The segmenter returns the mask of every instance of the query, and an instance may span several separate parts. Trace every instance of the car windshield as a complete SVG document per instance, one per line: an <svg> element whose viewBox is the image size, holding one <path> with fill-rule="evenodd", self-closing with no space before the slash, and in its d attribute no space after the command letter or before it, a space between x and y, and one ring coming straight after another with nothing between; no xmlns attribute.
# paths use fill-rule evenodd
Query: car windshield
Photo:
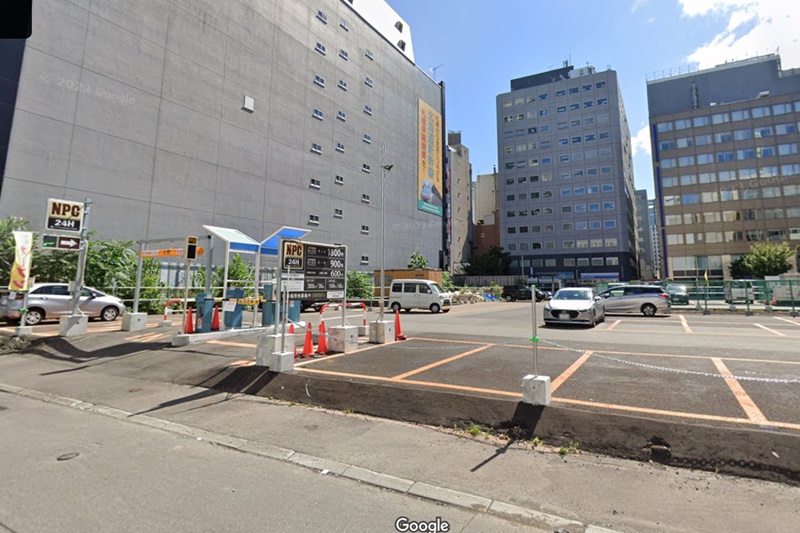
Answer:
<svg viewBox="0 0 800 533"><path fill-rule="evenodd" d="M686 292L686 287L682 285L670 285L668 286L667 287L667 291L676 292Z"/></svg>
<svg viewBox="0 0 800 533"><path fill-rule="evenodd" d="M443 293L445 292L441 286L435 283L434 282L431 286L433 290L434 293Z"/></svg>
<svg viewBox="0 0 800 533"><path fill-rule="evenodd" d="M591 292L584 290L559 290L555 295L553 299L556 300L587 300L591 299Z"/></svg>

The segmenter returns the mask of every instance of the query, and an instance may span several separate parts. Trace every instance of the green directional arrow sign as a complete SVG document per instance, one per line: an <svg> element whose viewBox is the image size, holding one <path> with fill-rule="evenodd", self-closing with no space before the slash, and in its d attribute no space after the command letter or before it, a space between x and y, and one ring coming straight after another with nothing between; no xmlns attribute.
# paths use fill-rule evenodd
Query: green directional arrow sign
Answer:
<svg viewBox="0 0 800 533"><path fill-rule="evenodd" d="M56 248L58 241L58 236L54 235L42 235L42 248Z"/></svg>

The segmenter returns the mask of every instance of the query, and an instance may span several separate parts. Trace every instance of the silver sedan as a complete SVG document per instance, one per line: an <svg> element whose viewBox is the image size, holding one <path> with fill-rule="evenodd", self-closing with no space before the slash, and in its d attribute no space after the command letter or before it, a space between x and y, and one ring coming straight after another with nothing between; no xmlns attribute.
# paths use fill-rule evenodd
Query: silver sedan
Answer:
<svg viewBox="0 0 800 533"><path fill-rule="evenodd" d="M605 310L602 300L596 295L592 289L584 288L565 288L556 292L552 299L548 301L544 308L544 324L569 323L588 324L594 327L597 323L605 321Z"/></svg>

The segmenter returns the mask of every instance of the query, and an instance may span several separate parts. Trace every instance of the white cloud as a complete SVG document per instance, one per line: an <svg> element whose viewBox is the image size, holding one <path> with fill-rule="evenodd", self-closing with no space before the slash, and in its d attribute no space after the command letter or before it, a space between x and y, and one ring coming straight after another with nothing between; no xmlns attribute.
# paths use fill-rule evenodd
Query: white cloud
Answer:
<svg viewBox="0 0 800 533"><path fill-rule="evenodd" d="M651 157L651 150L650 129L649 125L644 125L631 140L633 152L633 157L636 157L641 151Z"/></svg>
<svg viewBox="0 0 800 533"><path fill-rule="evenodd" d="M778 0L679 0L683 14L688 17L703 17L713 15L729 18L726 29L716 35L708 42L690 53L687 58L689 62L698 63L700 68L708 68L733 60L738 60L780 51L782 68L791 68L800 66L800 40L798 36L797 27L800 22L800 2L786 2Z"/></svg>
<svg viewBox="0 0 800 533"><path fill-rule="evenodd" d="M633 13L650 1L651 0L635 0L631 8L631 12Z"/></svg>

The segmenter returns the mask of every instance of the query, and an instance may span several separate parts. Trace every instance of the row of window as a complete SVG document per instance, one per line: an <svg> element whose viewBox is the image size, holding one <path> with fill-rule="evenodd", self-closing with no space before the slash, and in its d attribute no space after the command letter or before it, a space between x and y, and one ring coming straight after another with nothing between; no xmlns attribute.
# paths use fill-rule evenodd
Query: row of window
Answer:
<svg viewBox="0 0 800 533"><path fill-rule="evenodd" d="M593 185L561 189L561 197L568 196L590 194L597 194L601 192L614 192L614 184L603 184L601 185ZM553 197L553 190L545 190L526 193L506 194L506 200L510 202L517 201L525 201L529 199L549 198Z"/></svg>
<svg viewBox="0 0 800 533"><path fill-rule="evenodd" d="M612 154L612 148L602 148L598 150L588 150L576 153L559 155L558 162L565 162L587 160L593 160L599 158L609 158ZM522 168L552 165L554 161L552 155L539 158L534 158L516 161L509 161L504 164L505 169L520 169Z"/></svg>
<svg viewBox="0 0 800 533"><path fill-rule="evenodd" d="M667 235L667 245L674 245L710 244L740 242L761 242L765 240L772 241L800 240L800 226L799 228L779 229L761 230L757 229L753 230L695 233Z"/></svg>
<svg viewBox="0 0 800 533"><path fill-rule="evenodd" d="M594 100L587 100L582 102L578 102L567 105L556 106L556 113L564 113L568 111L572 111L592 108L596 106L601 106L608 105L608 98L605 97ZM529 111L525 113L512 114L503 116L503 122L508 123L525 120L548 116L550 113L550 109L545 107L534 111Z"/></svg>
<svg viewBox="0 0 800 533"><path fill-rule="evenodd" d="M723 171L665 177L662 178L662 188L668 188L680 186L687 186L720 182L723 183L737 180L737 175L739 180L748 180L760 178L764 180L774 181L778 176L785 177L800 175L800 164L795 163L776 166L764 166L757 168L744 168L736 170L727 170ZM757 185L762 185L767 183L760 183Z"/></svg>
<svg viewBox="0 0 800 533"><path fill-rule="evenodd" d="M767 146L746 148L735 150L722 151L714 153L708 153L693 155L682 156L678 158L661 159L661 168L666 169L690 166L739 161L772 157L793 155L798 154L798 143L788 143L776 146Z"/></svg>
<svg viewBox="0 0 800 533"><path fill-rule="evenodd" d="M504 131L504 138L509 138L518 137L526 135L534 135L540 133L548 133L552 131L550 123L546 122L540 122L535 126L531 126L525 129L510 130ZM596 118L596 123L603 124L609 122L609 114L600 114L595 117L587 117L582 120L587 124L594 124ZM581 119L572 119L571 121L557 122L557 129L565 129L569 127L576 127L581 125Z"/></svg>
<svg viewBox="0 0 800 533"><path fill-rule="evenodd" d="M327 25L328 21L328 17L326 13L319 9L317 13L317 18L322 22ZM344 30L349 32L349 24L346 20L342 19L339 26ZM371 50L367 49L365 51L365 55L368 59L372 60L374 59L374 55ZM321 53L325 54L326 50L324 46L317 42L317 47L322 47ZM347 57L347 53L342 50L339 54L344 53L344 59L348 59Z"/></svg>
<svg viewBox="0 0 800 533"><path fill-rule="evenodd" d="M800 100L793 103L786 103L755 107L751 109L745 109L728 112L724 112L673 121L662 122L657 124L657 131L660 133L676 130L681 130L693 127L700 127L744 120L752 118L755 119L772 116L777 116L793 112L800 112Z"/></svg>
<svg viewBox="0 0 800 533"><path fill-rule="evenodd" d="M774 135L782 135L796 133L800 123L783 123L773 126L766 126L729 131L712 134L699 135L692 137L686 137L669 140L659 141L659 147L661 151L708 145L715 143L725 143L735 141L744 141L756 138L763 138L770 137Z"/></svg>
<svg viewBox="0 0 800 533"><path fill-rule="evenodd" d="M604 248L616 248L618 245L618 240L615 238L608 238L604 239L596 239L562 240L562 248ZM508 251L518 251L548 249L556 249L556 241L546 241L542 242L536 241L529 243L508 243Z"/></svg>
<svg viewBox="0 0 800 533"><path fill-rule="evenodd" d="M700 203L710 203L743 200L752 200L762 198L779 198L795 196L800 196L800 185L784 185L783 187L779 186L769 186L760 188L722 189L719 191L710 191L698 193L689 193L681 195L664 195L663 200L665 207L681 205L688 205Z"/></svg>
<svg viewBox="0 0 800 533"><path fill-rule="evenodd" d="M552 174L541 174L543 175L522 176L515 178L506 178L506 185L513 185L515 182L519 184L528 183L526 182L530 181L530 183L544 182L548 182L552 181Z"/></svg>
<svg viewBox="0 0 800 533"><path fill-rule="evenodd" d="M597 220L593 221L583 221L572 223L562 223L562 230L567 231L580 231L606 229L613 229L617 227L617 221L613 219L601 221ZM554 231L555 224L546 224L544 225L536 225L530 226L530 233L549 232ZM518 227L507 227L507 234L511 235L529 233L529 226L520 226Z"/></svg>
<svg viewBox="0 0 800 533"><path fill-rule="evenodd" d="M518 216L523 217L529 216L550 215L554 214L554 208L549 207L529 209L511 210L506 211L506 217L510 218ZM575 213L599 212L601 203L584 204L566 205L561 206L561 214ZM603 202L602 205L604 211L611 211L615 210L615 202Z"/></svg>
<svg viewBox="0 0 800 533"><path fill-rule="evenodd" d="M742 221L765 220L777 220L787 218L800 218L800 207L790 207L786 208L747 209L737 210L715 211L688 214L670 215L665 216L665 226L682 225L687 225L710 224L723 222L728 223Z"/></svg>
<svg viewBox="0 0 800 533"><path fill-rule="evenodd" d="M569 94L577 94L581 91L591 91L593 88L598 89L604 88L608 85L606 81L599 81L593 84L591 83L581 84L583 85L555 91L555 97L563 97ZM544 101L548 100L549 92L544 92L526 97L518 97L513 100L507 100L503 101L503 107L507 108L513 105L522 105L526 103L530 103L536 101Z"/></svg>
<svg viewBox="0 0 800 533"><path fill-rule="evenodd" d="M318 120L324 121L324 112L320 110L315 108L312 113L312 117ZM346 122L347 116L344 111L337 111L337 119L341 121ZM372 141L371 135L365 133L362 139L364 143L371 144Z"/></svg>

